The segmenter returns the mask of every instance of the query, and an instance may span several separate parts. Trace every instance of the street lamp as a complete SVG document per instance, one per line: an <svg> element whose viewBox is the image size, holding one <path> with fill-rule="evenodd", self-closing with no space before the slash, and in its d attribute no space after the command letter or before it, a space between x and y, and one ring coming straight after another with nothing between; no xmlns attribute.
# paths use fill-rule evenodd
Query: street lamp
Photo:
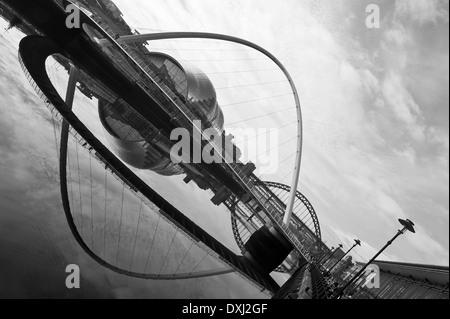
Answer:
<svg viewBox="0 0 450 319"><path fill-rule="evenodd" d="M390 240L386 243L384 247L370 260L363 266L359 272L340 289L337 292L334 296L334 298L336 298L340 297L348 286L356 280L373 261L399 236L405 233L405 232L409 230L410 232L415 233L414 227L414 223L408 219L404 220L402 219L398 219L398 220L403 227L402 229L397 231L396 235Z"/></svg>
<svg viewBox="0 0 450 319"><path fill-rule="evenodd" d="M333 245L328 253L327 253L323 256L322 257L319 262L319 264L320 264L326 260L327 260L329 256L333 254L335 250L337 250L337 248L335 248Z"/></svg>
<svg viewBox="0 0 450 319"><path fill-rule="evenodd" d="M331 273L331 270L334 269L335 266L338 265L339 262L354 248L358 245L361 246L361 243L359 239L354 239L355 243L346 253L342 256L338 260L328 271L328 273Z"/></svg>
<svg viewBox="0 0 450 319"><path fill-rule="evenodd" d="M369 278L375 271L374 269L370 269L372 270L364 277L364 274L362 274L354 280L355 284L355 285L351 291L347 293L349 294L347 295L356 295L357 291L359 291L363 288L361 287L357 287L358 283L356 282L355 281L359 281L357 280L362 279L362 283L363 282L367 282L367 281ZM363 279L361 278L365 278Z"/></svg>
<svg viewBox="0 0 450 319"><path fill-rule="evenodd" d="M332 256L340 249L338 248L343 248L343 246L344 245L340 244L334 249L333 249L334 247L333 246L331 252L327 254L324 258L321 259L319 263L321 265L326 261L332 258Z"/></svg>

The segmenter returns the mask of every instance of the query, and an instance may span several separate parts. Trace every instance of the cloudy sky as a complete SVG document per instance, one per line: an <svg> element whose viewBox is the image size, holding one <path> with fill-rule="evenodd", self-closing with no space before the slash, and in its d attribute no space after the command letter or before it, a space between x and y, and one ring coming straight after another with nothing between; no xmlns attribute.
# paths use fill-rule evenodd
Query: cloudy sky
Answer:
<svg viewBox="0 0 450 319"><path fill-rule="evenodd" d="M228 34L252 41L273 53L289 70L300 93L304 120L304 145L299 189L312 203L319 217L323 238L330 247L341 243L348 248L356 237L364 243L353 255L356 260L366 261L398 230L397 218L410 218L416 225L416 234L403 235L383 254L382 259L427 264L448 265L449 235L449 184L448 8L448 1L415 0L379 1L279 1L275 7L273 1L213 1L209 0L171 1L115 0L130 25L142 31L201 31ZM254 297L256 292L231 275L201 280L195 286L189 283L145 282L124 278L105 271L84 256L70 237L62 215L58 194L53 133L47 114L24 78L17 61L17 47L21 35L13 31L0 38L0 86L2 97L0 104L0 194L2 238L2 265L9 265L1 274L12 273L14 280L0 275L11 291L30 296L68 294L65 289L45 284L50 276L56 282L65 278L60 266L72 260L89 269L86 281L90 287L83 296L205 297ZM202 216L200 223L234 249L227 212L208 203L210 195L181 183L179 178L162 179L149 174L146 178L176 205L181 207L189 197L188 216ZM380 29L367 29L365 8L371 2L380 6L381 22ZM224 109L228 124L249 112L264 114L265 109ZM279 123L266 119L257 125L274 128L292 120L280 117ZM229 94L218 92L221 104L234 103ZM295 137L295 127L291 127L283 133ZM280 149L279 160L291 153ZM225 229L217 224L217 215L222 218ZM284 171L267 179L285 177ZM32 259L32 268L25 264ZM225 288L217 291L217 284Z"/></svg>

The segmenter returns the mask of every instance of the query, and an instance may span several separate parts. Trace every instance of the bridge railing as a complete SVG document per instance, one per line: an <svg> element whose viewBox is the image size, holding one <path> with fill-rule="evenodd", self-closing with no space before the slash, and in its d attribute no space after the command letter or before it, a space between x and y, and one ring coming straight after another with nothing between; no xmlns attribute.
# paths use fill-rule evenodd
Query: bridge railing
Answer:
<svg viewBox="0 0 450 319"><path fill-rule="evenodd" d="M330 298L332 293L325 279L319 269L315 264L310 264L309 267L311 275L311 281L312 287L313 299L328 299Z"/></svg>

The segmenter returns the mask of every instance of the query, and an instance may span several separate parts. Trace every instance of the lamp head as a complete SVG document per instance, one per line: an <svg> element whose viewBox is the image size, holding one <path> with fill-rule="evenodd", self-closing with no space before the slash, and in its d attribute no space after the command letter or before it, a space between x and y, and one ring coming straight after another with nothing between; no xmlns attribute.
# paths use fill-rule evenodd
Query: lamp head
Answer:
<svg viewBox="0 0 450 319"><path fill-rule="evenodd" d="M356 239L354 240L357 245L361 246L361 241L358 239Z"/></svg>
<svg viewBox="0 0 450 319"><path fill-rule="evenodd" d="M406 228L408 230L413 233L415 233L415 230L413 226L414 226L414 223L408 219L404 220L402 219L398 219L398 220L402 226Z"/></svg>

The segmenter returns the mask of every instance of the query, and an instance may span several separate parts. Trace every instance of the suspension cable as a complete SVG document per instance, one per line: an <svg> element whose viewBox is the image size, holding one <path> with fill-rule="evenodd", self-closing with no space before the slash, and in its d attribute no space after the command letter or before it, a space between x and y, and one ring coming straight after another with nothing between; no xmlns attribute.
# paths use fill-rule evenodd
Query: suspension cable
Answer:
<svg viewBox="0 0 450 319"><path fill-rule="evenodd" d="M164 266L168 256L173 244L178 233L178 228L176 228L176 230L171 242L171 243L168 249L162 264L159 271L158 276L160 275L162 270Z"/></svg>
<svg viewBox="0 0 450 319"><path fill-rule="evenodd" d="M141 220L142 210L143 205L143 201L141 200L139 211L139 213L138 222L136 227L135 238L133 248L132 257L130 263L129 270L131 271L134 258L135 254L136 245L137 241L139 228Z"/></svg>
<svg viewBox="0 0 450 319"><path fill-rule="evenodd" d="M150 256L153 248L156 235L157 234L160 221L161 214L158 214L158 219L154 235L152 241L151 245L147 259L145 267L144 272L145 273L147 269Z"/></svg>
<svg viewBox="0 0 450 319"><path fill-rule="evenodd" d="M221 107L225 107L239 105L246 104L250 103L257 102L264 100L272 99L276 98L281 97L292 95L292 93L284 93L282 94L276 95L257 99L247 100L239 102L226 104L222 104Z"/></svg>
<svg viewBox="0 0 450 319"><path fill-rule="evenodd" d="M239 121L225 124L228 126L230 126L238 124L249 121L256 119L262 118L267 116L283 112L291 110L294 111L296 110L291 107L269 113L254 117Z"/></svg>
<svg viewBox="0 0 450 319"><path fill-rule="evenodd" d="M122 223L123 217L124 196L125 189L125 186L123 183L122 192L121 210L120 218L120 222L118 240L118 245L116 257L116 266L117 268L119 254L121 238Z"/></svg>

